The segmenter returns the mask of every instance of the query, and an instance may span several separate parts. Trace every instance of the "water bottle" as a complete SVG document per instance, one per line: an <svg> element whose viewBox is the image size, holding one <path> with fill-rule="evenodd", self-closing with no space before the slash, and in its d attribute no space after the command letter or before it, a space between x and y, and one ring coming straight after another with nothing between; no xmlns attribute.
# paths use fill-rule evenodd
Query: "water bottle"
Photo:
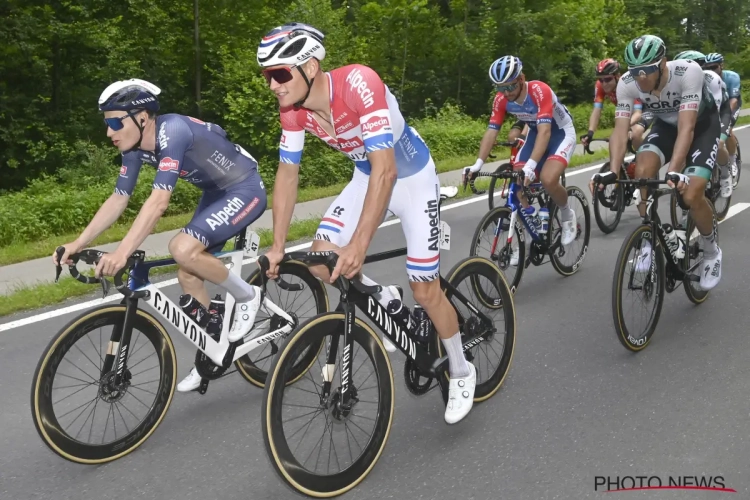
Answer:
<svg viewBox="0 0 750 500"><path fill-rule="evenodd" d="M680 260L684 258L686 250L686 243L687 239L685 230L675 229L674 232L677 238L679 244L675 253L675 257Z"/></svg>
<svg viewBox="0 0 750 500"><path fill-rule="evenodd" d="M536 211L536 207L530 206L526 208L522 208L522 211L528 223L532 226L539 232L541 225L538 215Z"/></svg>
<svg viewBox="0 0 750 500"><path fill-rule="evenodd" d="M216 296L211 300L208 311L209 315L209 319L206 331L214 340L218 340L221 334L225 309L225 302L220 294L216 294Z"/></svg>
<svg viewBox="0 0 750 500"><path fill-rule="evenodd" d="M666 242L675 260L681 260L684 256L684 251L683 244L678 237L677 233L670 224L664 224L663 227L665 235Z"/></svg>
<svg viewBox="0 0 750 500"><path fill-rule="evenodd" d="M540 227L538 231L539 234L546 234L548 230L549 216L549 211L547 207L541 207L538 217L540 222Z"/></svg>
<svg viewBox="0 0 750 500"><path fill-rule="evenodd" d="M433 333L433 325L426 312L419 304L415 304L413 312L413 317L416 324L415 336L419 342L427 343Z"/></svg>
<svg viewBox="0 0 750 500"><path fill-rule="evenodd" d="M415 322L409 309L398 299L393 299L388 303L387 310L394 318L396 318L404 324L409 333L413 333L415 328Z"/></svg>
<svg viewBox="0 0 750 500"><path fill-rule="evenodd" d="M208 310L190 294L180 295L179 304L183 312L187 315L202 328L205 328L209 320Z"/></svg>

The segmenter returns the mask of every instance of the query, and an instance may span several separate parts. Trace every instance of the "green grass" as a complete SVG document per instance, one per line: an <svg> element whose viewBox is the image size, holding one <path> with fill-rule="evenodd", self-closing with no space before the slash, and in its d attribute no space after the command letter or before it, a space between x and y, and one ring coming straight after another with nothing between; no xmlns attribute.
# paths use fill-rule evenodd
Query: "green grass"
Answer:
<svg viewBox="0 0 750 500"><path fill-rule="evenodd" d="M63 267L63 273L58 283L27 284L14 286L12 293L2 297L0 301L0 317L15 313L38 308L43 306L60 303L67 299L84 295L100 290L98 285L86 285L79 282L70 277L62 277L68 274L67 267ZM296 241L313 236L320 219L295 220L291 225L287 241ZM273 236L271 230L258 230L261 250L270 247ZM173 265L151 270L151 278L177 271L177 266ZM223 250L231 250L234 241L228 241ZM50 277L54 272L54 268L50 261ZM163 256L154 256L148 260L163 258ZM111 293L117 293L114 289Z"/></svg>

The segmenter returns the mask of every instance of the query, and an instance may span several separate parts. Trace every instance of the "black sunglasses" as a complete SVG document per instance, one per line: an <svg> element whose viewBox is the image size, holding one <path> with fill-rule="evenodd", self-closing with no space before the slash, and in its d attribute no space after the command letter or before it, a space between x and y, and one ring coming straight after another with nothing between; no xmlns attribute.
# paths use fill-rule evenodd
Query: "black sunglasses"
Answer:
<svg viewBox="0 0 750 500"><path fill-rule="evenodd" d="M284 67L263 70L262 72L266 79L268 84L270 84L271 79L275 80L278 84L283 84L287 83L293 79L293 75L292 70L296 65L288 68Z"/></svg>

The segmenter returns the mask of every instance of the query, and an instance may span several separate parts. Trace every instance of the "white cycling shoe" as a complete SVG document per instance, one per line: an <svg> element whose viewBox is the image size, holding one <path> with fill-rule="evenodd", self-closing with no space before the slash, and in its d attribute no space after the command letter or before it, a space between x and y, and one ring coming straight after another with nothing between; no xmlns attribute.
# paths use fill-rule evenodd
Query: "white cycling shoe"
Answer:
<svg viewBox="0 0 750 500"><path fill-rule="evenodd" d="M476 370L475 366L467 361L470 368L470 376L463 378L451 378L449 388L449 399L446 407L445 418L446 423L450 424L454 424L466 417L472 408L476 382Z"/></svg>
<svg viewBox="0 0 750 500"><path fill-rule="evenodd" d="M702 290L706 291L715 287L719 282L721 278L722 257L722 253L721 249L717 247L718 251L714 256L706 257L704 253L704 258L700 280L700 286Z"/></svg>
<svg viewBox="0 0 750 500"><path fill-rule="evenodd" d="M231 329L228 334L228 341L235 342L243 338L251 330L254 325L255 319L261 303L261 288L253 286L255 293L253 299L245 302L240 302L236 303L234 321Z"/></svg>
<svg viewBox="0 0 750 500"><path fill-rule="evenodd" d="M177 386L177 392L188 392L193 391L199 388L201 381L201 377L194 366L189 375L182 380Z"/></svg>
<svg viewBox="0 0 750 500"><path fill-rule="evenodd" d="M572 213L571 220L565 220L561 221L562 231L561 241L561 245L565 246L568 245L574 241L577 235L577 230L575 216L575 212L569 208L570 212Z"/></svg>
<svg viewBox="0 0 750 500"><path fill-rule="evenodd" d="M733 182L731 176L720 179L720 187L721 185L720 197L727 198L731 196L732 192L732 186Z"/></svg>

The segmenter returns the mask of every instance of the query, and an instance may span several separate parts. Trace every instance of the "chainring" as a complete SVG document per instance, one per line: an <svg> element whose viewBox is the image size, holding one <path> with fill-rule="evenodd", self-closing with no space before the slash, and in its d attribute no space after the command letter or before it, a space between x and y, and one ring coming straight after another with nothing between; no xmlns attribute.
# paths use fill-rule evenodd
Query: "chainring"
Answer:
<svg viewBox="0 0 750 500"><path fill-rule="evenodd" d="M433 384L434 377L430 376L424 376L411 358L407 358L404 364L404 372L405 384L408 390L413 394L419 396L428 392Z"/></svg>
<svg viewBox="0 0 750 500"><path fill-rule="evenodd" d="M199 350L197 350L195 358L195 366L201 377L207 380L215 380L221 377L225 373L227 369L217 365L209 358Z"/></svg>

